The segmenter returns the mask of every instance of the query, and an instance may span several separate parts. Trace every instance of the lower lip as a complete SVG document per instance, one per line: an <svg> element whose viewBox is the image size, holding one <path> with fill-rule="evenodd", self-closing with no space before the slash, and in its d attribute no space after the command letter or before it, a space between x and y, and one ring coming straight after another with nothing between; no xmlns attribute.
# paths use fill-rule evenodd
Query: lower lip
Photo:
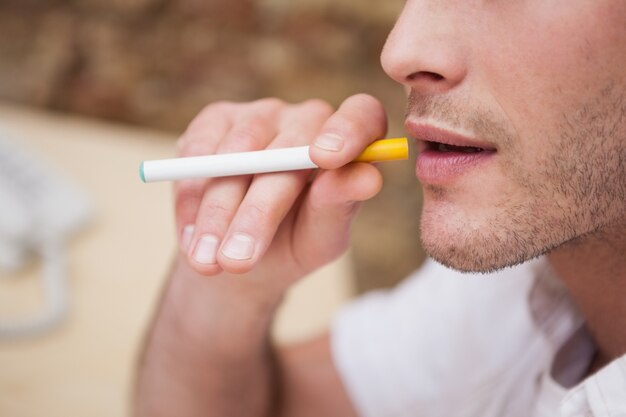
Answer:
<svg viewBox="0 0 626 417"><path fill-rule="evenodd" d="M432 150L424 150L417 156L416 171L417 178L423 183L432 184L444 184L452 181L474 169L478 168L491 160L496 151L483 151L475 153L449 152L440 152Z"/></svg>

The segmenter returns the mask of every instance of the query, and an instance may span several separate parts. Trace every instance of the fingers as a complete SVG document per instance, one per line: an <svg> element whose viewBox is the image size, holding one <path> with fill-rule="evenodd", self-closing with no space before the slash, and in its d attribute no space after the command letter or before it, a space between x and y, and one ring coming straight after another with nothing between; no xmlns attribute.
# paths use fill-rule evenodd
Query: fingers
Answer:
<svg viewBox="0 0 626 417"><path fill-rule="evenodd" d="M222 103L207 107L192 123L180 141L181 156L190 156L297 146L314 143L309 154L316 164L330 171L299 171L179 182L176 186L176 210L181 249L194 269L204 275L212 275L225 271L236 273L248 272L264 258L264 266L285 264L275 259L288 259L309 267L337 256L347 246L349 226L358 203L376 194L382 182L378 169L368 164L349 164L371 141L384 136L387 126L386 116L379 101L367 95L357 95L346 100L336 112L325 102L313 100L297 105L288 105L278 100L268 99L246 104ZM311 186L307 186L312 175L315 179Z"/></svg>
<svg viewBox="0 0 626 417"><path fill-rule="evenodd" d="M221 268L233 273L243 273L251 270L254 266L263 256L274 239L277 229L287 215L301 191L307 184L308 172L296 172L294 173L283 173L268 175L260 175L255 178L228 227L217 256L217 261Z"/></svg>
<svg viewBox="0 0 626 417"><path fill-rule="evenodd" d="M375 196L380 190L382 186L382 177L379 171L375 166L365 163L352 163L336 170L322 171L318 177L313 183L302 205L299 215L298 222L293 232L294 252L302 269L308 271L312 270L334 259L347 249L350 239L350 226L360 202L367 200Z"/></svg>
<svg viewBox="0 0 626 417"><path fill-rule="evenodd" d="M223 270L235 273L242 273L248 271L259 261L272 241L278 227L293 205L307 182L310 172L301 171L255 176L248 187L249 177L245 179L245 185L242 178L229 178L209 184L198 212L195 234L198 243L192 252L190 261L195 268L204 274L213 274ZM280 148L307 144L318 134L320 127L333 111L326 103L311 101L283 109L273 130L256 132L256 136L262 138L263 148Z"/></svg>
<svg viewBox="0 0 626 417"><path fill-rule="evenodd" d="M387 119L381 103L370 95L360 94L346 99L337 111L328 120L324 125L320 134L313 143L310 150L310 157L320 167L326 169L335 169L347 164L358 156L366 146L376 139L381 139L387 132Z"/></svg>
<svg viewBox="0 0 626 417"><path fill-rule="evenodd" d="M188 129L181 137L178 142L179 156L184 157L214 154L220 142L232 127L231 117L233 109L233 103L220 102L207 106L191 123ZM181 247L184 251L189 247L193 234L192 226L195 222L199 205L202 200L207 181L203 179L178 181L174 183L174 193L177 231Z"/></svg>
<svg viewBox="0 0 626 417"><path fill-rule="evenodd" d="M216 258L218 249L223 239L226 230L246 193L251 180L251 176L232 177L211 179L205 186L201 201L197 208L193 231L189 245L186 249L190 263L201 273L214 274L221 271ZM263 149L268 146L277 134L277 125L278 113L284 104L276 100L262 100L248 105L238 116L227 135L221 140L217 148L217 153L224 153L250 151Z"/></svg>

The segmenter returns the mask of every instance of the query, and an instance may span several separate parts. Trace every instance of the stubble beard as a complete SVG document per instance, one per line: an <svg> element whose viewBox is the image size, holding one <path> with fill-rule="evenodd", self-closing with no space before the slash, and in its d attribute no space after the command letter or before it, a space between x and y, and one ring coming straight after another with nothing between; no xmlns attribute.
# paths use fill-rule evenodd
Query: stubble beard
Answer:
<svg viewBox="0 0 626 417"><path fill-rule="evenodd" d="M505 181L519 191L516 199L500 199L487 213L473 212L455 206L453 192L443 187L425 186L425 200L421 223L421 238L425 251L435 260L451 268L466 272L490 272L525 262L569 243L580 241L592 236L597 240L605 233L615 234L615 227L624 227L626 211L626 101L624 86L611 84L570 114L563 115L557 127L542 141L545 145L541 158L531 167L522 165L518 157L524 149L523 140L498 119L486 112L480 113L463 111L444 99L422 98L412 93L409 99L408 113L433 116L460 126L469 127L480 137L493 140L499 147L498 157L505 173ZM459 120L461 114L466 114L465 120ZM441 204L449 200L450 204Z"/></svg>

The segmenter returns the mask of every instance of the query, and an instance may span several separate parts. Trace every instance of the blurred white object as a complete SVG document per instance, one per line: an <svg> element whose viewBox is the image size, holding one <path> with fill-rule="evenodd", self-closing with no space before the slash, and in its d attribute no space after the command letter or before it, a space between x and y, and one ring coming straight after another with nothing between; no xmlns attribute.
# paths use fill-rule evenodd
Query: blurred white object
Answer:
<svg viewBox="0 0 626 417"><path fill-rule="evenodd" d="M89 221L93 210L85 194L79 190L40 161L18 148L8 134L0 131L0 270L11 273L19 270L34 256L41 257L41 281L46 301L40 311L28 317L8 321L0 318L0 339L37 335L60 323L67 313L68 301L64 252L67 239Z"/></svg>

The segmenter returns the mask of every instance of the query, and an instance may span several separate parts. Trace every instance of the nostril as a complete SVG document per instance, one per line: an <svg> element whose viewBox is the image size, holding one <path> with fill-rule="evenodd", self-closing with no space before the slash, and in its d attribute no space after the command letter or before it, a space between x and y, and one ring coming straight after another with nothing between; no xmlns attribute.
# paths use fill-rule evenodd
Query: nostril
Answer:
<svg viewBox="0 0 626 417"><path fill-rule="evenodd" d="M422 79L428 81L439 81L444 80L444 77L438 73L426 71L419 71L421 72L416 72L409 75L407 78L410 81L416 81Z"/></svg>

